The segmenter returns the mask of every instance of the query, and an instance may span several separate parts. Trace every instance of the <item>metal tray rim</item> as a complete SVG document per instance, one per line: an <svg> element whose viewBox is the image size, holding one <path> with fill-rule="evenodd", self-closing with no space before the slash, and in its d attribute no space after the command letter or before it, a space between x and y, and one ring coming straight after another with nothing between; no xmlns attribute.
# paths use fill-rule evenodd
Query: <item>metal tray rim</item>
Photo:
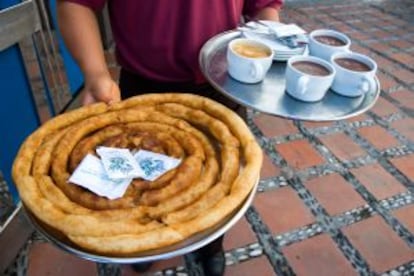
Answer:
<svg viewBox="0 0 414 276"><path fill-rule="evenodd" d="M218 238L230 229L234 224L238 222L245 213L251 204L256 193L259 181L258 179L249 194L240 207L231 214L220 223L213 227L202 232L195 234L184 241L165 248L177 248L170 251L161 249L157 250L151 250L140 253L136 256L117 257L113 256L105 256L96 254L71 245L61 240L48 232L27 208L23 205L23 210L24 210L29 222L50 242L59 248L65 251L87 260L104 263L124 264L148 262L156 261L171 258L189 253L198 249L204 246ZM194 242L190 241L195 238Z"/></svg>
<svg viewBox="0 0 414 276"><path fill-rule="evenodd" d="M335 114L325 114L321 115L320 113L312 114L312 116L305 116L301 114L293 112L280 112L280 110L270 110L260 105L260 103L244 101L234 93L228 91L221 85L209 74L208 69L209 59L212 55L208 55L208 52L214 52L218 42L221 43L220 40L230 40L241 36L241 32L236 30L231 30L215 35L204 44L199 53L199 63L201 71L207 80L215 89L236 102L246 107L252 108L254 110L268 114L288 119L320 122L327 121L334 121L346 119L362 114L374 106L380 95L380 84L376 75L375 80L377 87L374 91L368 93L369 95L360 96L362 100L360 104L339 115ZM279 66L286 63L286 61L274 61L272 66ZM358 97L353 98L337 95L334 97L339 97L347 100L345 101L360 98ZM244 85L228 77L229 81L232 81L240 86L248 87L248 84ZM305 103L305 104L311 106L319 103L322 101L314 103ZM303 105L304 103L298 100L292 100L298 102L299 105ZM293 99L288 94L285 97ZM331 93L335 94L334 92L327 92ZM321 100L324 101L325 98Z"/></svg>

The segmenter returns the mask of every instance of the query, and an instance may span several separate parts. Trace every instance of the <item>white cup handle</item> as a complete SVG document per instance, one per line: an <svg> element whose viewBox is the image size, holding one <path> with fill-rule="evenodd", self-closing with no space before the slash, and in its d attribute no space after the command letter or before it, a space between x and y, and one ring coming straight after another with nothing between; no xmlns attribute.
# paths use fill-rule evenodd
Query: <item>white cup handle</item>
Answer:
<svg viewBox="0 0 414 276"><path fill-rule="evenodd" d="M362 77L361 83L359 87L360 91L364 92L362 93L367 93L371 91L375 88L376 84L374 79L373 77L369 77L366 76Z"/></svg>
<svg viewBox="0 0 414 276"><path fill-rule="evenodd" d="M250 68L249 73L251 77L255 80L259 80L262 79L264 73L264 69L262 67L259 63L251 62L250 64Z"/></svg>
<svg viewBox="0 0 414 276"><path fill-rule="evenodd" d="M308 82L309 82L309 77L307 76L301 76L298 81L297 84L296 89L295 89L298 93L302 95L305 94Z"/></svg>

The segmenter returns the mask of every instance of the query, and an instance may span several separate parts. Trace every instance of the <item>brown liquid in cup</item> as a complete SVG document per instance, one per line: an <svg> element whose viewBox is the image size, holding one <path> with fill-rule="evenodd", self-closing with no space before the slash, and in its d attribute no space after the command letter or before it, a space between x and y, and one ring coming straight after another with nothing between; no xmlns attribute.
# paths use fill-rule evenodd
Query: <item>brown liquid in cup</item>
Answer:
<svg viewBox="0 0 414 276"><path fill-rule="evenodd" d="M346 44L344 41L336 37L331 36L327 35L317 35L319 36L314 36L314 39L321 43L332 46L345 46Z"/></svg>
<svg viewBox="0 0 414 276"><path fill-rule="evenodd" d="M335 58L335 63L344 68L354 71L362 72L366 72L371 71L371 68L366 64L358 60L357 60L350 58L337 58L336 60Z"/></svg>
<svg viewBox="0 0 414 276"><path fill-rule="evenodd" d="M262 58L270 56L271 53L266 49L262 47L255 45L239 43L233 46L233 50L240 55L245 57L252 58Z"/></svg>
<svg viewBox="0 0 414 276"><path fill-rule="evenodd" d="M297 61L293 63L292 62L292 66L298 70L302 72L310 75L321 76L326 76L330 74L330 71L325 67L317 63L309 61Z"/></svg>

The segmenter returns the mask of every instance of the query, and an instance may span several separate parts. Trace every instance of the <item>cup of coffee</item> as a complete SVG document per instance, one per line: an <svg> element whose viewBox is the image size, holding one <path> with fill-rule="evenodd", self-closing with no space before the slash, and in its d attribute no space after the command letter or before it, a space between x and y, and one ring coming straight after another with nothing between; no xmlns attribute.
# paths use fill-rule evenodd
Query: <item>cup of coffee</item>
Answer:
<svg viewBox="0 0 414 276"><path fill-rule="evenodd" d="M321 29L312 31L309 35L309 47L310 55L322 58L323 59L329 61L332 55L338 52L345 52L350 51L351 40L344 34L333 30Z"/></svg>
<svg viewBox="0 0 414 276"><path fill-rule="evenodd" d="M265 44L255 40L244 38L240 38L229 41L227 52L228 70L231 77L241 82L248 83L256 83L261 81L265 78L266 74L270 68L273 60L273 52L271 48Z"/></svg>
<svg viewBox="0 0 414 276"><path fill-rule="evenodd" d="M355 97L371 91L376 88L377 85L375 79L377 69L377 65L375 61L369 57L365 55L353 52L341 53L334 54L331 58L331 62L337 73L331 88L335 92L344 96Z"/></svg>
<svg viewBox="0 0 414 276"><path fill-rule="evenodd" d="M294 56L288 60L285 74L286 82L286 92L293 97L299 100L307 102L315 102L321 100L329 89L333 81L335 74L335 69L330 63L320 58L311 56Z"/></svg>

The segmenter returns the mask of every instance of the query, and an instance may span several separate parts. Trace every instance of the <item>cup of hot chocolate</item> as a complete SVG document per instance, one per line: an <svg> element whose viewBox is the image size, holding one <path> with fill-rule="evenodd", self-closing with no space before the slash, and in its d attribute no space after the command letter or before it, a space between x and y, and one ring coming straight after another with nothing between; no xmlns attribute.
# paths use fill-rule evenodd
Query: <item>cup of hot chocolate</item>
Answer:
<svg viewBox="0 0 414 276"><path fill-rule="evenodd" d="M330 63L320 58L311 56L294 56L288 60L285 74L286 84L286 92L293 97L299 100L307 102L315 102L321 100L329 89L333 81L335 74L335 69Z"/></svg>
<svg viewBox="0 0 414 276"><path fill-rule="evenodd" d="M265 77L272 64L274 54L272 49L264 43L255 40L244 38L240 38L229 41L227 52L228 72L231 77L241 82L248 83L256 83L262 81Z"/></svg>
<svg viewBox="0 0 414 276"><path fill-rule="evenodd" d="M329 61L332 55L339 52L346 52L350 51L351 40L343 33L332 30L322 29L312 31L309 35L309 47L310 55L322 58L323 59Z"/></svg>
<svg viewBox="0 0 414 276"><path fill-rule="evenodd" d="M331 62L336 71L337 72L331 88L335 92L344 96L355 97L371 91L376 88L377 85L375 79L377 68L376 62L368 56L358 53L352 52L347 53L340 53L334 54L331 58Z"/></svg>

